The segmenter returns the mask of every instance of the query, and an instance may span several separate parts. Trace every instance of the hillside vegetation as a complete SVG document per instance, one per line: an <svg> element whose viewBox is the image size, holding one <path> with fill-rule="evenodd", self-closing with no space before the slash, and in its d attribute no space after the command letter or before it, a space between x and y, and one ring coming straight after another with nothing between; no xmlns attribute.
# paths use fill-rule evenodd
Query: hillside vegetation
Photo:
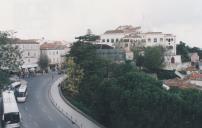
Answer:
<svg viewBox="0 0 202 128"><path fill-rule="evenodd" d="M69 71L69 79L72 83L67 82L63 87L63 93L72 103L104 125L109 128L202 128L202 94L200 91L187 89L182 90L173 88L169 91L163 90L161 81L156 80L145 74L129 63L117 64L101 59L96 55L96 47L93 45L88 43L76 42L72 47L70 54L67 58L72 58L71 65L66 67L73 69L70 75ZM80 73L77 76L76 73Z"/></svg>

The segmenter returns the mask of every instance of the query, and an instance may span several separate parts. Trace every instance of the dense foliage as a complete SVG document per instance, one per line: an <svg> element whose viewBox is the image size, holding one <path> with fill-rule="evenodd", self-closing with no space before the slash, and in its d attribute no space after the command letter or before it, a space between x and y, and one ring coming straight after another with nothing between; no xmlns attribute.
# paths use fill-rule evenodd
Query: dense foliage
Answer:
<svg viewBox="0 0 202 128"><path fill-rule="evenodd" d="M47 55L45 54L41 54L39 58L38 63L39 67L43 70L47 70L49 63L49 59Z"/></svg>
<svg viewBox="0 0 202 128"><path fill-rule="evenodd" d="M80 66L75 63L72 57L68 57L66 62L67 70L67 79L68 85L67 83L64 87L68 92L69 94L73 95L77 95L78 91L79 84L81 81L83 77L83 71L80 67Z"/></svg>
<svg viewBox="0 0 202 128"><path fill-rule="evenodd" d="M12 37L12 33L10 32L6 32L0 31L0 85L4 85L9 82L8 76L9 78L9 72L18 72L20 69L21 64L22 66L23 60L22 62L21 52L18 47L13 45L14 40L15 41Z"/></svg>
<svg viewBox="0 0 202 128"><path fill-rule="evenodd" d="M162 83L141 72L129 63L121 64L116 64L110 63L97 57L95 53L95 48L92 44L77 42L72 47L70 54L70 56L74 58L74 62L78 65L83 69L84 75L81 81L78 86L78 95L72 97L66 93L74 104L79 106L83 110L94 118L101 123L110 128L202 128L202 123L201 121L202 117L202 93L199 91L187 89L183 90L175 89L168 91L165 90L161 87Z"/></svg>
<svg viewBox="0 0 202 128"><path fill-rule="evenodd" d="M22 64L23 62L21 58L22 58L21 56L21 52L17 46L13 45L15 40L12 37L12 33L6 32L1 32L0 30L0 68L4 70L13 71L19 71L20 68L19 68Z"/></svg>
<svg viewBox="0 0 202 128"><path fill-rule="evenodd" d="M145 54L140 53L142 52L134 51L136 64L139 67L143 67L151 71L155 72L163 67L164 59L164 52L163 48L159 46L154 46L156 47L149 47L145 48L143 52Z"/></svg>
<svg viewBox="0 0 202 128"><path fill-rule="evenodd" d="M177 45L177 54L180 55L181 55L182 62L188 62L190 59L188 55L189 51L188 45L187 47L186 44L182 42L179 42L181 43Z"/></svg>
<svg viewBox="0 0 202 128"><path fill-rule="evenodd" d="M162 68L163 66L164 59L164 55L163 48L159 46L155 46L157 47L149 47L145 48L144 55L144 66L148 69L152 70L156 70Z"/></svg>
<svg viewBox="0 0 202 128"><path fill-rule="evenodd" d="M175 73L175 70L158 70L157 72L157 76L159 80L163 80L176 78L177 77Z"/></svg>
<svg viewBox="0 0 202 128"><path fill-rule="evenodd" d="M3 88L3 86L9 84L9 82L10 82L8 78L9 76L8 72L6 72L2 70L0 70L0 88Z"/></svg>
<svg viewBox="0 0 202 128"><path fill-rule="evenodd" d="M202 58L202 50L200 48L196 47L191 47L187 45L185 45L187 44L181 41L177 46L177 53L179 56L180 54L182 58L182 62L186 62L190 61L190 58L188 54L190 53L194 53L194 52L198 53L199 56L201 60Z"/></svg>

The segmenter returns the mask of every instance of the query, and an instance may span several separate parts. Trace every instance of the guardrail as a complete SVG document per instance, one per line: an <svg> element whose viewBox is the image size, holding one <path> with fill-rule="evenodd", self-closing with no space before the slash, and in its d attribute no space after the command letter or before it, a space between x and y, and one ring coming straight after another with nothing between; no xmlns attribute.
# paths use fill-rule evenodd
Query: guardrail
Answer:
<svg viewBox="0 0 202 128"><path fill-rule="evenodd" d="M49 91L49 96L53 104L58 110L59 111L68 119L74 124L78 127L81 128L106 128L100 124L90 117L81 111L76 107L69 102L63 95L61 91L61 90L60 86L62 82L66 79L66 75L64 75L54 82Z"/></svg>

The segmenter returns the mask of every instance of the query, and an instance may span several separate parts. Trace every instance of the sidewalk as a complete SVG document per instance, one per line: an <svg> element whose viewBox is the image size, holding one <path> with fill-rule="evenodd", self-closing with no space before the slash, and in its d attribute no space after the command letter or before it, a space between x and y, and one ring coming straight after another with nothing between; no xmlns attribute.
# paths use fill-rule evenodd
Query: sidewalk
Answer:
<svg viewBox="0 0 202 128"><path fill-rule="evenodd" d="M51 100L51 101L62 114L66 117L72 121L72 123L76 125L80 128L101 128L102 126L95 122L91 120L86 116L70 103L67 100L66 103L60 95L60 91L58 87L58 86L61 82L65 80L66 76L67 75L64 75L62 76L54 82L49 91L49 96Z"/></svg>

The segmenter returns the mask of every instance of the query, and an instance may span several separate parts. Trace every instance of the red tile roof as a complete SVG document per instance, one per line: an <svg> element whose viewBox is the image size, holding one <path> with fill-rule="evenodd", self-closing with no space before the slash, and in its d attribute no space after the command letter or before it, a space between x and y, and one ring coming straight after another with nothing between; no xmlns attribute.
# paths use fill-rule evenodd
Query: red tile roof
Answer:
<svg viewBox="0 0 202 128"><path fill-rule="evenodd" d="M126 25L124 26L120 26L118 27L114 30L109 30L104 33L105 34L110 34L123 33L131 33L136 32L142 28L140 26L136 27L134 27L131 25Z"/></svg>
<svg viewBox="0 0 202 128"><path fill-rule="evenodd" d="M37 39L32 39L24 40L16 38L17 39L13 39L12 42L14 44L39 44L39 42L37 42Z"/></svg>
<svg viewBox="0 0 202 128"><path fill-rule="evenodd" d="M61 44L55 43L45 43L41 45L40 48L42 50L57 50L58 49L59 50L67 48L67 46Z"/></svg>
<svg viewBox="0 0 202 128"><path fill-rule="evenodd" d="M124 33L124 31L122 30L109 30L104 33L105 34L113 34L120 33Z"/></svg>
<svg viewBox="0 0 202 128"><path fill-rule="evenodd" d="M164 34L161 32L147 32L144 34Z"/></svg>

